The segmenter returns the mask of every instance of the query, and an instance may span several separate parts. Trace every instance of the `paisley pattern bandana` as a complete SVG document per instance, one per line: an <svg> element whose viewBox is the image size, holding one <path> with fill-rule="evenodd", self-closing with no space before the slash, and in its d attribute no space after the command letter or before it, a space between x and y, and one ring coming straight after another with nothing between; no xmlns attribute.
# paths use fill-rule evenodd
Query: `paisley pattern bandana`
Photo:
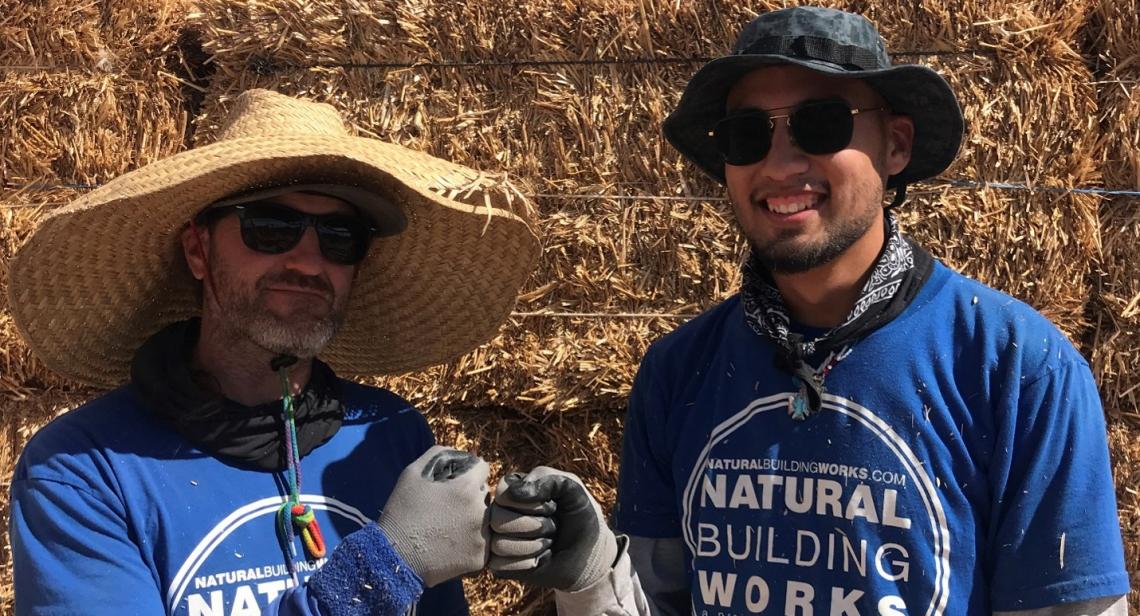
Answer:
<svg viewBox="0 0 1140 616"><path fill-rule="evenodd" d="M796 419L803 419L820 409L824 390L823 381L830 369L845 357L853 344L887 323L903 311L917 295L933 269L933 258L917 244L902 235L892 212L885 212L886 242L854 306L844 322L812 340L805 340L803 336L791 330L791 321L782 298L769 273L753 254L743 266L742 297L746 323L758 334L777 346L776 361L779 368L791 374L800 385L800 392L789 402L789 413ZM829 354L818 370L809 366L806 360L825 354Z"/></svg>

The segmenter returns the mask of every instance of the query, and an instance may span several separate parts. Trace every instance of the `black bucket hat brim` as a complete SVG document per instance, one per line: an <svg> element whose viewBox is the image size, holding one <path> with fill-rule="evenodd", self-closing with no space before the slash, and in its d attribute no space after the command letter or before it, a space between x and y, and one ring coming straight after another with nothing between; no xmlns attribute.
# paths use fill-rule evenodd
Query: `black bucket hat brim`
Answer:
<svg viewBox="0 0 1140 616"><path fill-rule="evenodd" d="M937 72L925 66L905 64L870 70L853 70L829 62L771 54L727 56L711 61L699 70L689 82L678 106L665 120L662 131L674 147L711 177L723 184L725 180L723 158L709 133L717 122L725 116L727 95L737 81L753 70L774 65L795 65L829 76L863 80L883 98L893 113L910 116L914 122L915 132L910 163L900 173L889 178L887 185L893 187L936 176L948 167L956 156L963 136L964 126L961 110L950 86Z"/></svg>

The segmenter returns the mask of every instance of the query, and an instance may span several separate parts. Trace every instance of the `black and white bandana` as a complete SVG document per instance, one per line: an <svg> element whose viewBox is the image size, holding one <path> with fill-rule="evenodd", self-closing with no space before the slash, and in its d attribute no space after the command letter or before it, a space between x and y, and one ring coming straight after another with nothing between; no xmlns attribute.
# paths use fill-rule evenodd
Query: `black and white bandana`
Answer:
<svg viewBox="0 0 1140 616"><path fill-rule="evenodd" d="M800 382L802 395L793 401L790 412L798 420L819 409L822 402L823 380L830 368L845 356L851 345L887 323L903 311L918 293L932 271L933 259L926 251L901 233L893 214L888 210L885 214L886 243L852 310L843 323L812 340L805 340L790 328L791 321L782 298L769 273L753 254L743 266L742 297L746 322L758 334L777 345L777 366L794 376ZM810 367L805 360L826 353L831 355L818 370Z"/></svg>

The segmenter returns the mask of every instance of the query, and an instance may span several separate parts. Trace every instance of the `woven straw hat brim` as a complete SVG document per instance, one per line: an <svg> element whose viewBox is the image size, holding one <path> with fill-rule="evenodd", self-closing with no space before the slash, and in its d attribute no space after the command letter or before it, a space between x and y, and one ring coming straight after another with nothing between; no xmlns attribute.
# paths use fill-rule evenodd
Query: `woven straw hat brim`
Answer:
<svg viewBox="0 0 1140 616"><path fill-rule="evenodd" d="M201 314L200 283L190 275L177 236L197 211L225 196L283 182L325 182L360 186L389 196L406 211L409 226L400 235L377 238L354 283L345 324L321 357L342 375L397 374L451 360L493 337L513 306L519 290L536 263L541 248L529 221L492 199L506 195L485 190L495 184L477 172L403 147L366 138L299 135L281 137L232 139L184 152L128 173L48 215L11 262L9 292L14 321L36 355L52 369L85 383L108 388L126 381L132 356L145 340L168 324ZM470 205L455 198L484 196L482 205Z"/></svg>

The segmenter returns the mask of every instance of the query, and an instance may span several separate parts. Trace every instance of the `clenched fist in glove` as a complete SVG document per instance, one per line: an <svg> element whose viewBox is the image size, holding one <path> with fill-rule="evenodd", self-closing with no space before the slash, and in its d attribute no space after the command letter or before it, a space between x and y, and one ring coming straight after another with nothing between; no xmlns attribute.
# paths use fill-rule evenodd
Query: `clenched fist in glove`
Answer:
<svg viewBox="0 0 1140 616"><path fill-rule="evenodd" d="M440 446L433 446L401 473L377 523L399 555L423 581L426 587L432 587L444 581L483 569L487 561L486 505L489 468L486 462L473 454Z"/></svg>
<svg viewBox="0 0 1140 616"><path fill-rule="evenodd" d="M605 521L600 507L577 476L540 465L524 477L518 473L509 475L500 482L491 508L490 569L498 577L519 580L529 584L573 592L591 586L611 570L619 553L617 540Z"/></svg>

